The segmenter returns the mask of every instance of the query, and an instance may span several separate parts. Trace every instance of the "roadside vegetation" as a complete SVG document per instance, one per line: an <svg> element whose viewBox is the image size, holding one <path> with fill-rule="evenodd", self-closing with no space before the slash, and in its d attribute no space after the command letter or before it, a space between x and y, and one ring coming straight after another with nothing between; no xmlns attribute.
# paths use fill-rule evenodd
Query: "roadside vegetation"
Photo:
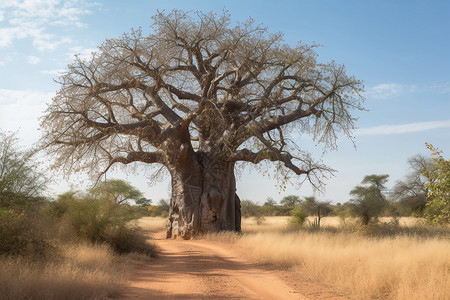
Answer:
<svg viewBox="0 0 450 300"><path fill-rule="evenodd" d="M49 179L44 174L39 172L33 150L21 150L15 135L0 132L0 279L0 299L99 299L117 296L132 267L136 263L146 261L155 254L154 245L148 242L147 237L137 225L136 220L149 210L145 206L150 204L142 198L142 194L125 182L116 180L105 183L112 185L105 189L103 184L87 192L70 191L51 199L44 196ZM134 200L142 205L128 205L129 200Z"/></svg>

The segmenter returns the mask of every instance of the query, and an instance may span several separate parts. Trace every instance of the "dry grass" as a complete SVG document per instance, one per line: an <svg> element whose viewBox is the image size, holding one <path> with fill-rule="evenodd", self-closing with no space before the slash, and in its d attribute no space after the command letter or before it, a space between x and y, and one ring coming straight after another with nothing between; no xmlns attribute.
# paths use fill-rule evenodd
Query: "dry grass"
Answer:
<svg viewBox="0 0 450 300"><path fill-rule="evenodd" d="M147 256L139 254L117 255L107 245L96 245L82 244L80 245L61 245L59 256L44 261L32 262L22 258L0 258L0 299L100 299L104 299L118 295L120 291L120 286L125 282L133 264L147 260Z"/></svg>
<svg viewBox="0 0 450 300"><path fill-rule="evenodd" d="M243 232L250 233L261 232L271 232L278 231L286 229L288 225L288 221L290 217L281 216L277 217L267 216L260 219L260 225L255 217L243 218L241 225L243 229Z"/></svg>
<svg viewBox="0 0 450 300"><path fill-rule="evenodd" d="M143 229L144 230L150 232L157 232L165 229L165 227L167 224L167 218L155 217L144 217L137 220L137 225Z"/></svg>
<svg viewBox="0 0 450 300"><path fill-rule="evenodd" d="M248 250L262 261L289 268L306 275L315 280L320 281L332 286L340 292L348 295L354 299L402 299L406 300L423 299L450 299L450 290L448 286L450 279L450 239L441 238L429 238L422 236L401 235L381 238L373 238L361 235L357 230L352 231L335 229L334 231L293 231L285 230L287 218L273 217L267 217L262 225L257 225L255 220L248 219L243 222L243 235L224 233L209 236L209 238L233 243ZM322 224L339 228L343 225L348 227L352 220L347 220L345 225L337 218L324 218ZM406 226L414 227L415 221L410 218L399 221ZM392 220L381 220L388 223Z"/></svg>

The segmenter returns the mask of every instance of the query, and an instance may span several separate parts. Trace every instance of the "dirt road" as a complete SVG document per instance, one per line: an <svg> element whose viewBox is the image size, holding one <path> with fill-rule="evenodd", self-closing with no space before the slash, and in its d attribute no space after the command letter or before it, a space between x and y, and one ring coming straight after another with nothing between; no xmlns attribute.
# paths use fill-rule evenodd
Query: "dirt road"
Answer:
<svg viewBox="0 0 450 300"><path fill-rule="evenodd" d="M253 262L227 244L202 240L166 240L163 233L157 233L153 238L160 251L158 258L144 266L139 266L124 291L122 299L287 299L347 299L324 291L317 291L317 286L310 282L304 281L305 284L300 284L293 274L286 271L276 270L268 266Z"/></svg>

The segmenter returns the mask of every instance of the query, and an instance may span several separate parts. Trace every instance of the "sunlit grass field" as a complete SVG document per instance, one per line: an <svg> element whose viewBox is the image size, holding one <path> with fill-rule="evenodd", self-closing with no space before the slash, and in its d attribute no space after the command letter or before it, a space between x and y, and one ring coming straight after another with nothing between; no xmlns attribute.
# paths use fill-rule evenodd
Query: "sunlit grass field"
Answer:
<svg viewBox="0 0 450 300"><path fill-rule="evenodd" d="M36 261L22 258L8 258L4 257L0 259L0 299L47 299L51 300L68 299L104 299L117 296L121 287L126 281L134 265L148 261L148 257L142 254L133 253L125 255L116 255L108 245L77 244L60 245L58 253L54 256Z"/></svg>
<svg viewBox="0 0 450 300"><path fill-rule="evenodd" d="M342 220L337 217L322 218L322 230L312 230L308 223L301 228L292 228L288 223L288 217L265 217L259 226L255 218L243 219L242 226L243 234L221 233L207 236L206 238L231 243L250 251L251 254L263 262L269 263L298 272L316 281L332 286L337 291L354 299L402 299L406 300L421 299L450 299L450 228L426 228L417 218L401 218L396 226L388 226L393 220L389 218L379 220L381 229L377 227L373 230L378 235L372 236L367 228L361 228L355 219ZM400 231L392 234L392 230Z"/></svg>
<svg viewBox="0 0 450 300"><path fill-rule="evenodd" d="M313 222L312 217L301 227L292 227L289 223L289 217L265 217L261 219L249 218L242 220L242 235L228 232L207 235L202 238L231 244L244 250L260 261L298 272L314 281L333 287L337 292L348 296L353 299L402 299L406 300L423 299L450 299L450 229L446 227L435 228L423 225L419 220L412 218L401 218L395 227L382 227L383 223L389 225L393 220L388 218L380 220L381 227L369 228L378 233L374 236L369 234L367 228L363 230L354 219L343 220L337 217L328 217L321 219L322 229L315 229L310 226ZM58 246L58 254L53 257L35 262L18 258L0 258L0 299L100 299L116 297L135 265L149 260L147 256L139 254L117 255L106 245L69 244ZM166 229L167 219L162 218L144 217L137 224L150 234ZM390 233L400 228L405 231Z"/></svg>

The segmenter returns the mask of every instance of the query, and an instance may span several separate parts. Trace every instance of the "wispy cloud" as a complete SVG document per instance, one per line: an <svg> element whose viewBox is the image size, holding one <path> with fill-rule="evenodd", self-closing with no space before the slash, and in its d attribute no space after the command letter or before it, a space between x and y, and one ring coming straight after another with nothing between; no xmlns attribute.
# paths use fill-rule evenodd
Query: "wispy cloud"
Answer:
<svg viewBox="0 0 450 300"><path fill-rule="evenodd" d="M355 134L356 136L379 135L387 135L396 134L409 133L420 132L435 129L446 128L450 128L450 120L446 120L444 121L438 121L422 122L405 124L397 125L385 125L365 128L357 129Z"/></svg>
<svg viewBox="0 0 450 300"><path fill-rule="evenodd" d="M66 37L59 37L49 33L50 26L82 27L87 25L81 22L81 16L91 13L88 8L93 6L84 0L61 1L63 0L2 0L0 3L0 19L8 24L0 29L0 47L9 47L17 40L27 38L31 38L34 46L41 51L54 49L59 45L72 41Z"/></svg>
<svg viewBox="0 0 450 300"><path fill-rule="evenodd" d="M34 90L18 90L0 89L0 129L7 131L20 131L20 137L23 139L27 146L31 146L32 143L37 141L40 134L38 130L39 128L39 117L42 115L47 103L56 93L46 93Z"/></svg>
<svg viewBox="0 0 450 300"><path fill-rule="evenodd" d="M368 97L379 98L387 98L401 94L403 92L404 88L403 86L399 84L392 83L386 84L387 83L383 84L380 84L370 88L367 91L367 95Z"/></svg>
<svg viewBox="0 0 450 300"><path fill-rule="evenodd" d="M42 70L41 73L47 75L60 75L66 71L65 69L55 69L53 70Z"/></svg>
<svg viewBox="0 0 450 300"><path fill-rule="evenodd" d="M398 96L404 94L410 93L414 93L433 92L441 94L450 93L450 82L445 83L434 84L422 85L412 85L392 83L385 83L374 86L367 89L366 94L367 98L380 99L385 99Z"/></svg>
<svg viewBox="0 0 450 300"><path fill-rule="evenodd" d="M35 56L28 56L27 59L28 63L31 64L38 64L40 62L40 58Z"/></svg>

